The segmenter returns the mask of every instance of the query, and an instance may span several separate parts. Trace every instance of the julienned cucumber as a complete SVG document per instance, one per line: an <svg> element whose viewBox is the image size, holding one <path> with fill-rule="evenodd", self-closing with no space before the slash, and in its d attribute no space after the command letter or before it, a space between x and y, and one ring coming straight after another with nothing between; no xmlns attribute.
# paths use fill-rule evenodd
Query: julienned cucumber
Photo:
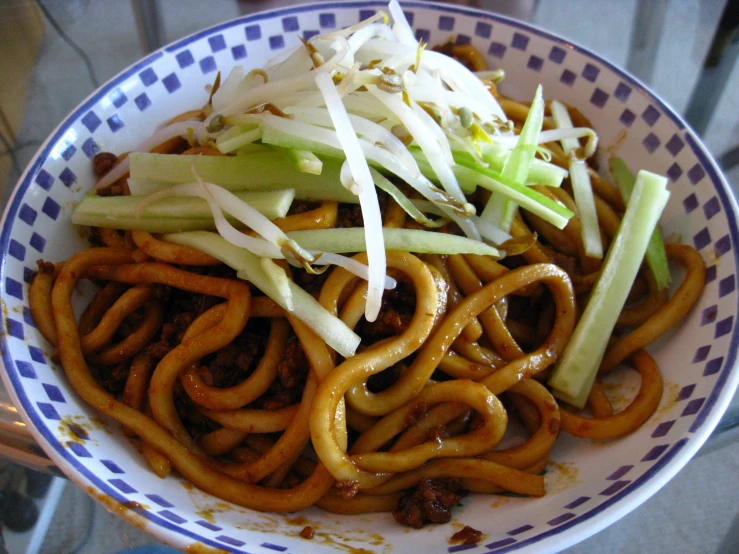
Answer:
<svg viewBox="0 0 739 554"><path fill-rule="evenodd" d="M72 215L73 224L129 230L134 229L156 232L173 232L202 229L215 229L213 217L206 201L199 198L181 197L170 197L157 200L145 206L136 215L136 208L143 197L124 196L116 197L103 197L88 193ZM294 191L289 189L275 191L259 192L240 192L235 194L271 220L286 216L294 197Z"/></svg>
<svg viewBox="0 0 739 554"><path fill-rule="evenodd" d="M475 254L499 257L499 251L483 242L454 235L419 230L384 228L383 232L385 248L389 250L399 250L417 253L454 254ZM288 236L293 239L305 249L319 251L337 253L362 252L366 249L364 233L364 228L345 228L341 229L310 230L289 232Z"/></svg>
<svg viewBox="0 0 739 554"><path fill-rule="evenodd" d="M133 196L147 195L172 185L194 182L193 168L202 180L216 184L232 191L272 191L278 189L295 189L295 199L312 201L331 200L347 203L358 203L358 198L341 185L340 178L341 161L333 159L324 160L321 175L313 175L296 171L291 163L281 151L273 150L240 156L200 156L139 153L132 154L129 187Z"/></svg>
<svg viewBox="0 0 739 554"><path fill-rule="evenodd" d="M599 278L586 308L565 349L549 382L555 396L579 408L584 406L615 325L644 258L650 238L669 197L666 178L644 171L640 171L625 213L618 230L610 246Z"/></svg>
<svg viewBox="0 0 739 554"><path fill-rule="evenodd" d="M290 289L291 299L286 298L284 292L264 270L260 257L254 255L242 248L232 245L216 233L196 231L166 235L162 239L178 244L195 248L220 260L231 267L264 293L286 309L292 301L292 314L305 323L329 345L345 358L353 355L360 342L360 337L338 318L334 316L309 294L289 279L287 285Z"/></svg>

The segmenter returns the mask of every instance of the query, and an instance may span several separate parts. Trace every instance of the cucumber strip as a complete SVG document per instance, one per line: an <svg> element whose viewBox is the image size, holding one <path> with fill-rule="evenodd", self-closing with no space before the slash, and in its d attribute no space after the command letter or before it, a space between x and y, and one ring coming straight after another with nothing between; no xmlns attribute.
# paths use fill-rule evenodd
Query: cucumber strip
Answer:
<svg viewBox="0 0 739 554"><path fill-rule="evenodd" d="M272 259L266 258L260 258L261 266L266 275L271 281L273 286L284 299L287 310L293 313L294 309L294 303L292 291L289 285L291 281L288 277L284 269L275 263ZM240 272L236 274L240 279L248 280L247 274Z"/></svg>
<svg viewBox="0 0 739 554"><path fill-rule="evenodd" d="M665 289L669 287L671 282L671 277L664 242L659 227L656 227L652 233L646 253L646 257L647 263L654 276L659 289ZM623 160L619 158L612 158L609 163L610 168L623 199L625 203L628 203L631 196L635 181L633 176Z"/></svg>
<svg viewBox="0 0 739 554"><path fill-rule="evenodd" d="M419 230L384 228L383 233L386 249L420 253L449 254L474 254L500 257L497 249L482 242L464 237L442 233ZM341 229L328 229L297 231L287 233L288 237L294 240L307 250L337 253L360 252L365 251L364 228L343 228Z"/></svg>
<svg viewBox="0 0 739 554"><path fill-rule="evenodd" d="M434 228L438 228L446 223L445 214L440 211L441 218L434 220L426 217L400 189L375 169L370 170L375 186L376 186L390 195L406 213L416 221L427 227Z"/></svg>
<svg viewBox="0 0 739 554"><path fill-rule="evenodd" d="M270 191L278 189L295 189L296 199L312 201L331 200L347 203L358 203L357 197L342 186L340 182L341 161L335 160L325 160L321 176L299 173L293 169L282 152L272 150L268 152L236 156L206 156L145 154L132 154L129 187L133 195L147 195L175 184L189 183L193 181L192 167L193 163L197 173L204 181L213 183L232 191Z"/></svg>
<svg viewBox="0 0 739 554"><path fill-rule="evenodd" d="M567 170L535 157L531 164L529 173L525 184L529 186L538 185L559 188L568 174ZM499 146L490 146L483 150L482 157L483 161L488 164L488 169L500 173L502 170L506 160L510 154L510 150ZM481 166L474 156L462 150L454 150L455 143L451 143L454 159L457 164L463 164L469 167ZM474 192L467 189L460 183L466 193ZM409 148L413 151L414 147Z"/></svg>
<svg viewBox="0 0 739 554"><path fill-rule="evenodd" d="M528 114L515 147L508 156L501 173L504 177L522 185L527 182L530 167L535 157L536 149L544 118L544 105L542 88L540 84L537 89ZM489 220L504 231L509 231L517 206L507 198L499 194L493 194L482 213L480 218Z"/></svg>
<svg viewBox="0 0 739 554"><path fill-rule="evenodd" d="M118 197L104 197L87 193L72 215L73 224L128 230L135 229L153 232L174 232L182 230L207 229L215 228L211 211L206 201L200 198L184 197L170 197L157 200L143 207L137 216L136 208L143 197L122 196ZM258 192L240 192L235 194L270 219L278 219L286 216L294 197L294 192L291 188L282 190Z"/></svg>
<svg viewBox="0 0 739 554"><path fill-rule="evenodd" d="M574 198L581 224L581 235L585 254L591 257L601 259L603 255L603 248L593 192L588 170L585 161L578 159L575 154L580 147L579 141L574 138L562 138L561 143L564 151L569 157L570 180L574 194ZM572 129L573 125L566 107L558 101L551 101L550 108L557 129Z"/></svg>
<svg viewBox="0 0 739 554"><path fill-rule="evenodd" d="M502 175L487 169L478 167L470 168L458 163L454 169L460 181L473 182L480 186L500 195L505 196L522 208L527 210L547 221L562 230L574 213L565 207L533 189L506 178Z"/></svg>
<svg viewBox="0 0 739 554"><path fill-rule="evenodd" d="M633 192L622 221L607 254L600 276L585 310L573 333L567 346L549 382L556 396L581 409L585 404L611 335L642 262L648 245L649 239L669 198L666 178L646 171L640 171Z"/></svg>
<svg viewBox="0 0 739 554"><path fill-rule="evenodd" d="M323 163L312 151L290 148L285 151L288 158L298 172L302 173L306 173L314 175L321 175Z"/></svg>
<svg viewBox="0 0 739 554"><path fill-rule="evenodd" d="M257 128L250 129L238 135L226 140L217 140L216 145L219 151L226 154L259 140L261 137L261 129L257 127Z"/></svg>
<svg viewBox="0 0 739 554"><path fill-rule="evenodd" d="M204 231L189 232L164 235L163 239L173 243L191 247L213 256L234 269L243 277L284 308L288 309L289 302L279 287L275 286L273 279L266 274L261 262L261 258L229 243L218 234ZM330 346L345 358L354 354L360 342L360 337L338 318L332 315L308 293L290 280L288 286L292 295L293 308L292 313L314 331Z"/></svg>

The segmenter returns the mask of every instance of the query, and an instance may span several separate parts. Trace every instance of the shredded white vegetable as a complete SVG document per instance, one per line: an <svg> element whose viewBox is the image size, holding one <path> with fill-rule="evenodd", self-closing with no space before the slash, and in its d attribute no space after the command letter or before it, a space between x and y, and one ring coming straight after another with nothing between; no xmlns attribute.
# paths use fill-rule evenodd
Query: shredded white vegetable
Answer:
<svg viewBox="0 0 739 554"><path fill-rule="evenodd" d="M348 180L357 184L360 204L364 221L369 273L367 298L365 306L365 317L367 321L375 321L381 308L382 292L382 281L386 271L386 260L382 229L382 218L376 191L369 167L358 138L329 74L319 73L316 77L316 83L326 102L326 106L336 129L337 137L346 156L345 167L348 167L351 173ZM346 173L342 167L342 177Z"/></svg>
<svg viewBox="0 0 739 554"><path fill-rule="evenodd" d="M173 196L197 196L208 201L218 232L227 241L265 259L261 267L286 304L291 299L287 274L270 260L285 259L292 265L312 270L314 265L335 264L369 281L364 318L373 322L380 311L383 291L396 285L386 274L386 257L377 187L390 195L412 219L431 229L452 221L468 238L500 244L511 238L509 234L479 217L465 195L498 174L518 141L501 107L481 79L456 60L420 45L398 1L390 0L386 13L380 12L355 25L316 36L280 53L263 67L248 72L235 66L212 97L206 120L181 122L162 128L134 151L146 151L170 138L180 135L202 145L215 145L224 153L249 156L241 148L253 142L262 144L249 148L280 148L287 152L294 168L320 176L325 157L342 160L340 182L357 197L363 215L367 265L342 255L305 249L247 203L216 184L201 182L175 186L144 198L138 208L158 198ZM531 212L565 223L568 212L525 193L524 185L511 179L505 184L515 192L514 199ZM540 132L536 143L531 136L528 145L588 137L583 155L591 156L598 142L593 129L563 128ZM566 172L544 161L534 160L537 182L557 187ZM98 188L106 187L129 171L126 159L99 181ZM234 219L253 230L251 237L232 225Z"/></svg>

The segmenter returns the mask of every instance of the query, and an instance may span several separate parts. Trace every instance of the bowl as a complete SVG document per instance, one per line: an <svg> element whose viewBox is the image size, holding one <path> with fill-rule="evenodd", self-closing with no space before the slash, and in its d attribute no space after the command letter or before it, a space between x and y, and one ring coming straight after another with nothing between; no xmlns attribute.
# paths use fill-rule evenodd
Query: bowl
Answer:
<svg viewBox="0 0 739 554"><path fill-rule="evenodd" d="M641 168L668 175L672 196L662 219L664 233L696 246L708 265L708 284L698 304L676 329L651 349L664 373L665 393L656 414L636 432L620 440L595 443L564 435L558 438L546 476L548 495L540 499L470 495L454 513L453 523L411 531L396 525L388 514L339 517L313 508L297 514L262 514L233 506L192 488L176 476L157 479L116 425L100 417L77 397L52 357L52 350L36 329L27 306L28 284L38 258L61 261L84 247L85 241L69 221L72 208L94 181L91 159L98 151L122 152L134 147L163 121L206 102L205 85L237 63L252 68L308 37L355 23L385 6L380 1L308 4L244 17L198 32L147 56L106 83L76 108L45 142L21 178L5 211L0 239L4 332L0 338L4 383L37 441L64 473L111 510L161 540L179 548L198 551L197 543L231 552L271 553L275 552L394 551L458 552L558 551L593 534L642 504L684 466L708 437L730 401L739 379L735 366L739 328L734 324L737 313L737 206L714 161L694 133L671 108L631 76L587 50L530 25L474 9L408 1L403 6L418 36L430 44L441 43L453 35L458 43L473 43L488 59L492 67L507 69L502 91L513 98L531 99L538 83L544 84L545 97L573 103L594 123L603 149L624 158L633 171ZM484 532L480 545L451 546L447 539L463 524ZM624 371L620 395L632 394L639 383ZM312 525L318 532L310 543L297 536L304 525Z"/></svg>

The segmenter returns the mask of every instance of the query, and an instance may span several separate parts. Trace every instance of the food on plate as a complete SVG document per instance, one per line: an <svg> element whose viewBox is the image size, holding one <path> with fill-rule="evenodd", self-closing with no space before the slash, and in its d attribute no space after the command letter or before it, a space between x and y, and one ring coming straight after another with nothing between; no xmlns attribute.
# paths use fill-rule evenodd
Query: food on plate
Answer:
<svg viewBox="0 0 739 554"><path fill-rule="evenodd" d="M210 87L206 104L167 123L128 154L100 153L93 160L98 183L76 208L71 221L92 228L91 247L60 263L41 261L28 298L37 328L55 348L70 384L93 407L121 423L155 473L164 479L174 470L210 494L255 510L287 512L314 505L338 513L392 511L396 522L413 527L445 522L464 494L510 492L537 497L545 494L543 470L560 431L588 439L615 439L636 430L657 409L663 391L660 370L645 348L677 324L702 294L706 266L692 246L664 243L657 224L669 196L665 178L642 170L635 178L621 159L610 160L615 187L597 171L597 135L577 107L545 99L540 86L529 105L516 102L497 91L502 72L489 70L472 46L443 45L435 52L417 41L396 1L384 12L346 29L314 37L256 70L237 67ZM641 374L640 392L627 407L615 414L601 378L625 362ZM71 297L79 279L90 279L100 288L77 320ZM512 445L500 446L514 418L520 420L529 436ZM685 276L672 293L668 259L685 267ZM463 541L479 541L472 528Z"/></svg>

